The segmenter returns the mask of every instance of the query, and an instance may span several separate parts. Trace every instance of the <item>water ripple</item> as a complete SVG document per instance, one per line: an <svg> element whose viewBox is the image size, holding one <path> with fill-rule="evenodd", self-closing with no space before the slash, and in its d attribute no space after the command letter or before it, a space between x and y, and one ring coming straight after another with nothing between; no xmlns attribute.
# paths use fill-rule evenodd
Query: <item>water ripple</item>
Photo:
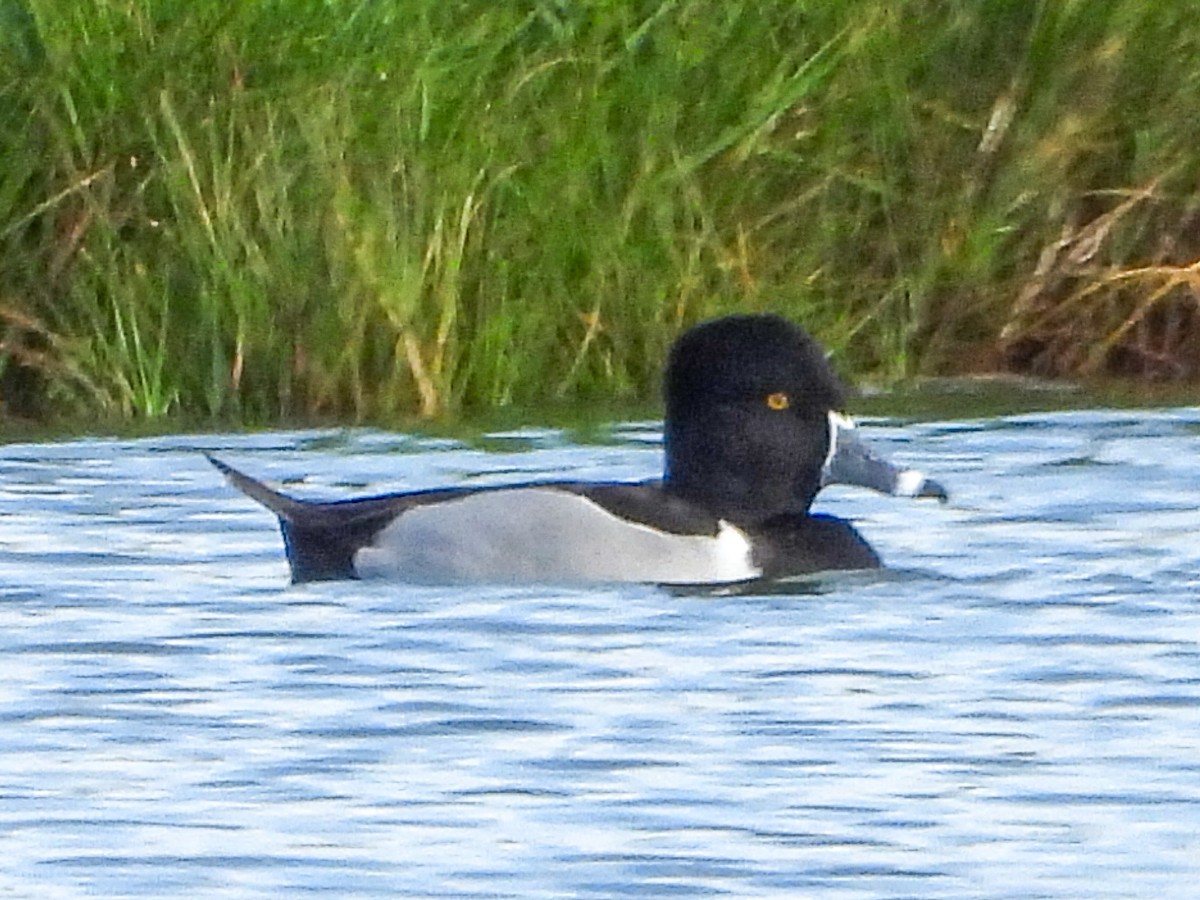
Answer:
<svg viewBox="0 0 1200 900"><path fill-rule="evenodd" d="M15 444L0 449L0 766L0 831L7 844L0 893L11 896L432 897L1191 897L1200 872L1200 501L1200 410L1042 413L974 422L864 423L869 438L953 487L951 505L913 504L835 488L820 497L821 508L854 519L894 568L728 590L439 588L354 583L290 586L272 518L227 488L198 453L215 449L309 497L534 477L639 478L658 468L658 424L633 422L581 444L559 429L528 429L463 441L353 430Z"/></svg>

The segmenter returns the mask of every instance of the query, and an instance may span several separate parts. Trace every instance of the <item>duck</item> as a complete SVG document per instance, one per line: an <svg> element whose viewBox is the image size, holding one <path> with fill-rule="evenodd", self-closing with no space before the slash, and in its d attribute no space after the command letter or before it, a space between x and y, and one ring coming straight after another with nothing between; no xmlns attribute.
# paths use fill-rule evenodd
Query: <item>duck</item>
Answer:
<svg viewBox="0 0 1200 900"><path fill-rule="evenodd" d="M899 466L872 451L843 411L849 393L818 342L796 323L772 313L741 313L705 321L683 332L670 349L664 373L664 468L661 477L636 482L551 480L496 486L458 486L328 500L302 499L286 495L210 454L208 459L236 488L277 516L293 582L380 578L417 583L645 583L667 585L720 585L803 576L830 570L880 569L882 559L849 521L810 510L817 493L828 484L854 484L893 496L947 498L943 485L916 470Z"/></svg>

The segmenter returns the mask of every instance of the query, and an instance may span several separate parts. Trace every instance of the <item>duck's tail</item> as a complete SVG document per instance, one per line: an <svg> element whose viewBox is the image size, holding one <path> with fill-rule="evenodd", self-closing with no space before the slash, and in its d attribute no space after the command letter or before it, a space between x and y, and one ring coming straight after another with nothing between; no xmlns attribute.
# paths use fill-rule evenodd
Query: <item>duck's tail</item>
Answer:
<svg viewBox="0 0 1200 900"><path fill-rule="evenodd" d="M278 516L293 583L356 578L354 558L396 514L387 498L357 502L316 502L292 498L239 471L218 458L206 453L207 459L240 491Z"/></svg>
<svg viewBox="0 0 1200 900"><path fill-rule="evenodd" d="M258 502L279 517L282 522L292 522L302 517L301 511L306 504L272 489L265 484L245 474L209 453L204 454L211 464L226 477L230 484L249 497Z"/></svg>

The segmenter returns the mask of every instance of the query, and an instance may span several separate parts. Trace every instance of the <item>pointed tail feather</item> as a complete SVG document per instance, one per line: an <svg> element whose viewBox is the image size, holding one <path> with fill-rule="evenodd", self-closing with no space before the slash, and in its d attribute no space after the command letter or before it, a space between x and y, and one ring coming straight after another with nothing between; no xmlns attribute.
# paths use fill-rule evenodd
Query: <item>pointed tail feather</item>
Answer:
<svg viewBox="0 0 1200 900"><path fill-rule="evenodd" d="M243 473L209 453L204 454L213 466L224 475L233 486L274 513L284 522L293 522L298 516L299 510L303 507L302 503L275 490L263 483Z"/></svg>
<svg viewBox="0 0 1200 900"><path fill-rule="evenodd" d="M359 500L324 502L299 500L284 495L206 452L207 459L237 489L275 514L278 518L293 582L355 578L354 557L360 549L370 543L378 531L394 518L406 505L404 498L384 496Z"/></svg>

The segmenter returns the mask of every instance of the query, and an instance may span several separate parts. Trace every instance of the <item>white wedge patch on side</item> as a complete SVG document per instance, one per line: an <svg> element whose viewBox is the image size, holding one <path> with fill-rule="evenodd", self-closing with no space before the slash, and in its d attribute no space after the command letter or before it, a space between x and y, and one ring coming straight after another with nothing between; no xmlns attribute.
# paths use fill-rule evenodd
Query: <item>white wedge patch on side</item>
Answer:
<svg viewBox="0 0 1200 900"><path fill-rule="evenodd" d="M636 582L671 584L715 584L742 581L760 576L762 570L754 565L749 537L737 527L721 521L717 536L675 535L619 518L584 496L547 488L516 488L476 493L463 498L418 507L405 512L380 532L373 544L358 551L353 564L359 577L388 578L421 583L501 582L556 583Z"/></svg>

